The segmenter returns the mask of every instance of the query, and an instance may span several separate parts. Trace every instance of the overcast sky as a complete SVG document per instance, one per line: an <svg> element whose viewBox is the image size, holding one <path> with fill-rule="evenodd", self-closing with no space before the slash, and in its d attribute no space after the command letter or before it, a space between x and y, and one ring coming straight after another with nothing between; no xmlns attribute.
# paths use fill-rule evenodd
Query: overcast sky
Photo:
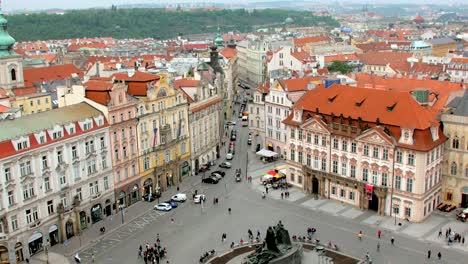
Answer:
<svg viewBox="0 0 468 264"><path fill-rule="evenodd" d="M158 3L181 2L225 2L229 3L233 0L0 0L2 3L2 8L4 11L23 10L34 10L58 8L61 9L67 9L86 8L104 6L109 6L113 4L120 5L124 4L147 3ZM455 3L460 3L464 0L457 1L459 0L412 0L411 3L446 3L450 2ZM378 2L389 2L382 0L343 0L343 2L359 2L372 4ZM236 3L249 2L253 2L272 1L270 0L236 0ZM392 3L408 3L408 0L393 0ZM313 1L323 2L326 0L310 0Z"/></svg>

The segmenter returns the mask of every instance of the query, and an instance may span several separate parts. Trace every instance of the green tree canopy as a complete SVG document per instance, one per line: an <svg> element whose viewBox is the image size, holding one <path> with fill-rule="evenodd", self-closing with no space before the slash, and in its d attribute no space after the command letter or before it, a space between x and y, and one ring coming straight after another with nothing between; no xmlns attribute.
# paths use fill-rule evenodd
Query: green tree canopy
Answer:
<svg viewBox="0 0 468 264"><path fill-rule="evenodd" d="M157 36L163 39L176 37L180 34L186 35L210 32L216 32L218 24L223 32L233 31L248 32L252 31L259 27L281 27L286 18L290 17L296 26L307 26L326 25L334 27L339 26L338 22L330 17L321 17L313 16L310 12L273 9L256 10L252 12L244 9L230 9L211 11L196 10L171 12L155 8L138 8L128 9L112 8L106 9L72 10L62 15L39 13L25 15L23 14L7 16L10 34L18 41L96 37L133 38L140 38Z"/></svg>
<svg viewBox="0 0 468 264"><path fill-rule="evenodd" d="M330 72L339 72L343 74L344 74L348 73L352 71L352 67L345 63L346 62L338 61L334 61L328 66L327 67Z"/></svg>

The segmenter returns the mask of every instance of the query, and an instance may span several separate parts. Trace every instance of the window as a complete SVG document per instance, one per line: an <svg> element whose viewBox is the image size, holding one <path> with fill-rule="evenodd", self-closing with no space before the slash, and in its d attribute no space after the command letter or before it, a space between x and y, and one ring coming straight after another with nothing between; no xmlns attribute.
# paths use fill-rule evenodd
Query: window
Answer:
<svg viewBox="0 0 468 264"><path fill-rule="evenodd" d="M319 157L315 156L314 159L314 169L318 169L319 165Z"/></svg>
<svg viewBox="0 0 468 264"><path fill-rule="evenodd" d="M10 182L12 180L11 169L9 168L5 168L4 170L5 180L6 182Z"/></svg>
<svg viewBox="0 0 468 264"><path fill-rule="evenodd" d="M412 217L411 216L411 208L407 207L405 209L405 216L408 218Z"/></svg>
<svg viewBox="0 0 468 264"><path fill-rule="evenodd" d="M78 181L80 178L80 171L78 163L77 165L76 163L73 167L73 176L75 181Z"/></svg>
<svg viewBox="0 0 468 264"><path fill-rule="evenodd" d="M166 150L165 153L165 162L167 163L171 161L171 154L170 150Z"/></svg>
<svg viewBox="0 0 468 264"><path fill-rule="evenodd" d="M368 179L368 170L367 168L363 168L363 173L362 171L363 177L362 175L363 181L366 181L367 183Z"/></svg>
<svg viewBox="0 0 468 264"><path fill-rule="evenodd" d="M317 145L319 144L319 136L318 135L314 135L314 144Z"/></svg>
<svg viewBox="0 0 468 264"><path fill-rule="evenodd" d="M126 159L127 157L127 153L126 146L124 146L123 149L123 158Z"/></svg>
<svg viewBox="0 0 468 264"><path fill-rule="evenodd" d="M48 215L52 215L54 212L53 200L51 200L47 201L47 203Z"/></svg>
<svg viewBox="0 0 468 264"><path fill-rule="evenodd" d="M17 80L16 71L15 69L11 69L10 74L11 79L12 81L16 81Z"/></svg>
<svg viewBox="0 0 468 264"><path fill-rule="evenodd" d="M61 202L64 207L67 207L68 203L67 202L67 198L66 193L61 193L60 198L61 198Z"/></svg>
<svg viewBox="0 0 468 264"><path fill-rule="evenodd" d="M375 147L373 149L373 158L379 158L379 148Z"/></svg>
<svg viewBox="0 0 468 264"><path fill-rule="evenodd" d="M115 153L114 157L115 155L115 160L118 161L119 159L119 153L118 148L117 150L116 148L114 153Z"/></svg>
<svg viewBox="0 0 468 264"><path fill-rule="evenodd" d="M401 190L401 176L396 176L395 181L395 189L400 190Z"/></svg>
<svg viewBox="0 0 468 264"><path fill-rule="evenodd" d="M39 142L40 144L44 144L45 142L45 136L44 135L40 135L39 138Z"/></svg>
<svg viewBox="0 0 468 264"><path fill-rule="evenodd" d="M344 176L347 176L347 163L345 163L343 162L341 166L342 170L342 173L340 173Z"/></svg>
<svg viewBox="0 0 468 264"><path fill-rule="evenodd" d="M80 188L76 188L76 196L78 196L78 199L81 201L83 201L83 195L81 191L81 186Z"/></svg>
<svg viewBox="0 0 468 264"><path fill-rule="evenodd" d="M101 149L104 149L105 147L105 139L106 138L102 137L100 139L100 145Z"/></svg>
<svg viewBox="0 0 468 264"><path fill-rule="evenodd" d="M107 167L107 160L106 156L102 156L101 163L101 165L102 169L106 169Z"/></svg>
<svg viewBox="0 0 468 264"><path fill-rule="evenodd" d="M339 145L338 141L339 140L335 138L334 140L333 138L333 147L334 149L338 149L339 148L338 143Z"/></svg>
<svg viewBox="0 0 468 264"><path fill-rule="evenodd" d="M311 165L311 155L309 154L307 154L306 159L306 165L310 167Z"/></svg>
<svg viewBox="0 0 468 264"><path fill-rule="evenodd" d="M50 189L50 181L49 177L45 177L44 180L44 191L46 192L50 191L51 187Z"/></svg>
<svg viewBox="0 0 468 264"><path fill-rule="evenodd" d="M369 156L369 146L368 145L364 145L364 151L363 155L365 156Z"/></svg>
<svg viewBox="0 0 468 264"><path fill-rule="evenodd" d="M15 199L14 192L12 191L8 191L8 202L10 207L14 205L15 203Z"/></svg>
<svg viewBox="0 0 468 264"><path fill-rule="evenodd" d="M75 134L75 127L70 127L69 133L70 135Z"/></svg>
<svg viewBox="0 0 468 264"><path fill-rule="evenodd" d="M72 159L76 159L77 157L77 150L76 146L72 146L71 150L72 158Z"/></svg>
<svg viewBox="0 0 468 264"><path fill-rule="evenodd" d="M399 151L397 151L396 156L396 162L401 164L403 159L403 153Z"/></svg>
<svg viewBox="0 0 468 264"><path fill-rule="evenodd" d="M346 196L346 192L343 188L342 190L341 188L340 193L341 198L345 198Z"/></svg>
<svg viewBox="0 0 468 264"><path fill-rule="evenodd" d="M321 169L322 171L326 171L326 164L327 166L326 158L322 158L321 163Z"/></svg>
<svg viewBox="0 0 468 264"><path fill-rule="evenodd" d="M149 157L144 157L144 170L148 170L150 166L150 162Z"/></svg>
<svg viewBox="0 0 468 264"><path fill-rule="evenodd" d="M414 154L408 154L408 165L414 166Z"/></svg>
<svg viewBox="0 0 468 264"><path fill-rule="evenodd" d="M344 140L342 142L342 150L347 152L348 150L348 142Z"/></svg>
<svg viewBox="0 0 468 264"><path fill-rule="evenodd" d="M27 145L28 142L25 140L18 142L17 145L17 150L19 150L24 149L28 147L28 143Z"/></svg>
<svg viewBox="0 0 468 264"><path fill-rule="evenodd" d="M466 167L465 170L465 177L468 177L468 167Z"/></svg>
<svg viewBox="0 0 468 264"><path fill-rule="evenodd" d="M459 140L457 136L455 136L452 141L452 148L454 149L458 149L459 147Z"/></svg>
<svg viewBox="0 0 468 264"><path fill-rule="evenodd" d="M406 184L406 191L408 192L412 192L413 184L413 179L407 179Z"/></svg>
<svg viewBox="0 0 468 264"><path fill-rule="evenodd" d="M62 151L58 150L60 151L57 151L57 160L58 164L64 163L63 162L63 160Z"/></svg>
<svg viewBox="0 0 468 264"><path fill-rule="evenodd" d="M393 213L398 216L399 214L399 207L393 207Z"/></svg>
<svg viewBox="0 0 468 264"><path fill-rule="evenodd" d="M290 159L291 161L295 161L295 150L291 150L290 153Z"/></svg>
<svg viewBox="0 0 468 264"><path fill-rule="evenodd" d="M322 146L326 146L326 137L324 136L322 136L321 141Z"/></svg>
<svg viewBox="0 0 468 264"><path fill-rule="evenodd" d="M298 175L298 183L301 184L302 184L302 176L300 175Z"/></svg>
<svg viewBox="0 0 468 264"><path fill-rule="evenodd" d="M452 192L447 192L446 195L446 200L448 201L452 201L453 196Z"/></svg>
<svg viewBox="0 0 468 264"><path fill-rule="evenodd" d="M388 153L389 155L388 149L384 149L383 152L382 160L383 159L384 160L388 160L389 156Z"/></svg>
<svg viewBox="0 0 468 264"><path fill-rule="evenodd" d="M291 139L295 139L295 130L296 129L292 128L290 134Z"/></svg>
<svg viewBox="0 0 468 264"><path fill-rule="evenodd" d="M372 183L373 185L377 185L378 179L378 172L376 171L372 171Z"/></svg>
<svg viewBox="0 0 468 264"><path fill-rule="evenodd" d="M42 168L44 171L47 167L48 168L47 156L42 156Z"/></svg>
<svg viewBox="0 0 468 264"><path fill-rule="evenodd" d="M95 195L99 193L98 185L98 181L93 182L89 183L89 189L90 195Z"/></svg>
<svg viewBox="0 0 468 264"><path fill-rule="evenodd" d="M450 169L451 175L455 175L453 176L457 175L457 164L454 162L452 162Z"/></svg>
<svg viewBox="0 0 468 264"><path fill-rule="evenodd" d="M125 178L128 179L129 175L129 169L130 168L126 167L124 173L125 171Z"/></svg>
<svg viewBox="0 0 468 264"><path fill-rule="evenodd" d="M332 162L332 172L337 174L338 172L338 161L334 160Z"/></svg>
<svg viewBox="0 0 468 264"><path fill-rule="evenodd" d="M382 181L381 185L383 186L387 186L388 184L388 173L383 172L382 175Z"/></svg>
<svg viewBox="0 0 468 264"><path fill-rule="evenodd" d="M350 191L349 194L349 199L351 200L355 200L355 197L354 192Z"/></svg>
<svg viewBox="0 0 468 264"><path fill-rule="evenodd" d="M12 231L16 231L18 228L18 222L17 217L16 215L12 215L10 219Z"/></svg>
<svg viewBox="0 0 468 264"><path fill-rule="evenodd" d="M31 170L30 161L25 161L27 162L20 163L20 173L21 177L23 177L27 175L31 174Z"/></svg>
<svg viewBox="0 0 468 264"><path fill-rule="evenodd" d="M307 133L307 135L306 139L307 143L311 143L311 133Z"/></svg>
<svg viewBox="0 0 468 264"><path fill-rule="evenodd" d="M354 143L351 143L351 151L352 153L356 153L357 149L357 147L356 143L352 142Z"/></svg>
<svg viewBox="0 0 468 264"><path fill-rule="evenodd" d="M96 161L93 159L92 159L87 162L87 170L88 174L91 174L96 172L97 170L96 165Z"/></svg>
<svg viewBox="0 0 468 264"><path fill-rule="evenodd" d="M301 151L299 152L298 153L298 162L302 164L303 162L303 152Z"/></svg>
<svg viewBox="0 0 468 264"><path fill-rule="evenodd" d="M61 138L62 136L62 131L56 131L58 132L53 132L52 134L52 138L55 139Z"/></svg>
<svg viewBox="0 0 468 264"><path fill-rule="evenodd" d="M294 173L291 173L290 175L290 179L293 183L295 181L295 177Z"/></svg>
<svg viewBox="0 0 468 264"><path fill-rule="evenodd" d="M109 181L108 176L105 176L104 179L104 190L108 190L109 188Z"/></svg>
<svg viewBox="0 0 468 264"><path fill-rule="evenodd" d="M37 207L35 207L31 209L28 209L24 212L26 212L26 216L27 224L29 224L33 222L38 220L38 216Z"/></svg>
<svg viewBox="0 0 468 264"><path fill-rule="evenodd" d="M303 131L302 130L298 130L298 139L301 140L303 139Z"/></svg>
<svg viewBox="0 0 468 264"><path fill-rule="evenodd" d="M85 146L86 154L89 154L94 151L94 142L95 141L91 140L87 142L85 142Z"/></svg>
<svg viewBox="0 0 468 264"><path fill-rule="evenodd" d="M121 138L123 142L126 138L125 130L123 128L121 131Z"/></svg>
<svg viewBox="0 0 468 264"><path fill-rule="evenodd" d="M351 178L355 178L356 176L356 167L355 165L351 165L350 168L350 176Z"/></svg>
<svg viewBox="0 0 468 264"><path fill-rule="evenodd" d="M337 187L333 186L331 192L333 195L336 195L336 188Z"/></svg>
<svg viewBox="0 0 468 264"><path fill-rule="evenodd" d="M66 178L65 174L61 174L63 175L60 175L60 179L58 180L60 180L60 184L63 185L67 184L66 183Z"/></svg>

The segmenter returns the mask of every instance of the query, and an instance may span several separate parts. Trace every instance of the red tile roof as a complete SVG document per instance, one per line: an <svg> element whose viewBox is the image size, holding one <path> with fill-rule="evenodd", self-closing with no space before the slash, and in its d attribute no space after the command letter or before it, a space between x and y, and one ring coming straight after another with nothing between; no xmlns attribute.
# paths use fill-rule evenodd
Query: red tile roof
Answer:
<svg viewBox="0 0 468 264"><path fill-rule="evenodd" d="M383 42L374 42L370 43L366 43L356 44L356 47L360 49L365 53L365 52L374 51L392 51L391 46L389 43Z"/></svg>
<svg viewBox="0 0 468 264"><path fill-rule="evenodd" d="M36 59L42 59L46 62L49 63L54 63L56 59L57 55L55 54L42 54L38 55L32 55L28 56L29 58Z"/></svg>
<svg viewBox="0 0 468 264"><path fill-rule="evenodd" d="M25 86L27 87L23 87L13 88L12 91L13 92L15 96L23 96L38 93L38 89L36 87L32 86Z"/></svg>
<svg viewBox="0 0 468 264"><path fill-rule="evenodd" d="M339 54L335 55L327 56L325 58L325 62L327 63L335 61L340 61L345 62L358 60L358 57L355 55L357 54Z"/></svg>
<svg viewBox="0 0 468 264"><path fill-rule="evenodd" d="M314 57L311 56L306 52L302 50L300 51L292 51L291 54L292 56L303 63L311 62L315 62L315 61Z"/></svg>
<svg viewBox="0 0 468 264"><path fill-rule="evenodd" d="M23 74L24 72L24 79L26 83L39 83L44 81L48 82L56 80L63 80L72 77L72 74L75 74L82 78L84 73L75 66L71 64L66 64L64 65L58 65L46 67L36 68L24 69Z"/></svg>
<svg viewBox="0 0 468 264"><path fill-rule="evenodd" d="M420 62L410 63L412 62L402 62L400 63L394 63L390 64L391 68L398 73L410 75L410 74L414 74L433 75L437 75L444 73L444 66L441 64L428 64Z"/></svg>
<svg viewBox="0 0 468 264"><path fill-rule="evenodd" d="M220 52L221 55L227 58L231 58L237 55L237 49L232 48L229 47L222 49Z"/></svg>
<svg viewBox="0 0 468 264"><path fill-rule="evenodd" d="M0 88L0 99L8 98L6 91L2 88Z"/></svg>
<svg viewBox="0 0 468 264"><path fill-rule="evenodd" d="M117 73L112 75L112 77L116 77L114 78L119 81L132 82L148 82L155 81L160 79L160 76L154 74L137 71L132 75L130 77L129 74L125 73Z"/></svg>
<svg viewBox="0 0 468 264"><path fill-rule="evenodd" d="M399 63L406 62L408 58L412 57L412 53L400 52L370 52L366 53L360 54L357 55L360 61L365 64L370 65L385 65L395 63Z"/></svg>
<svg viewBox="0 0 468 264"><path fill-rule="evenodd" d="M87 91L111 91L113 87L113 86L112 82L99 80L90 80L87 82L83 83L83 86L85 86Z"/></svg>
<svg viewBox="0 0 468 264"><path fill-rule="evenodd" d="M317 73L320 75L326 75L330 73L328 69L329 68L325 68L321 69L317 69Z"/></svg>
<svg viewBox="0 0 468 264"><path fill-rule="evenodd" d="M77 51L81 49L104 49L108 47L108 45L104 43L89 43L85 44L72 44L66 49L69 51Z"/></svg>
<svg viewBox="0 0 468 264"><path fill-rule="evenodd" d="M259 92L264 94L268 94L270 89L270 82L269 80L265 82L260 84L258 90Z"/></svg>
<svg viewBox="0 0 468 264"><path fill-rule="evenodd" d="M453 63L468 63L468 57L464 57L460 58L452 58L451 61Z"/></svg>
<svg viewBox="0 0 468 264"><path fill-rule="evenodd" d="M180 88L187 87L196 87L199 85L199 81L198 80L184 79L178 79L180 80L175 80L173 83L173 87L176 89L180 90L184 93L185 97L189 103L191 103L195 102L193 98L184 91L185 90Z"/></svg>
<svg viewBox="0 0 468 264"><path fill-rule="evenodd" d="M206 50L212 45L209 43L193 44L189 43L184 45L183 44L183 48L187 50L196 50L194 49L201 50Z"/></svg>
<svg viewBox="0 0 468 264"><path fill-rule="evenodd" d="M3 113L9 110L11 108L3 105L0 105L0 113Z"/></svg>
<svg viewBox="0 0 468 264"><path fill-rule="evenodd" d="M100 104L103 105L107 106L110 100L111 100L110 93L112 91L113 85L111 82L105 81L95 80L91 80L83 84L86 88L85 94L86 98L87 98Z"/></svg>
<svg viewBox="0 0 468 264"><path fill-rule="evenodd" d="M329 42L330 40L331 39L327 36L313 36L309 37L299 38L293 40L293 43L295 47L300 47L310 43L325 42Z"/></svg>
<svg viewBox="0 0 468 264"><path fill-rule="evenodd" d="M195 112L199 111L213 105L222 101L221 98L217 98L201 105L195 107L189 110L193 113L194 112Z"/></svg>
<svg viewBox="0 0 468 264"><path fill-rule="evenodd" d="M306 91L309 83L323 80L323 78L321 77L307 77L303 78L279 80L278 81L285 90L289 92Z"/></svg>

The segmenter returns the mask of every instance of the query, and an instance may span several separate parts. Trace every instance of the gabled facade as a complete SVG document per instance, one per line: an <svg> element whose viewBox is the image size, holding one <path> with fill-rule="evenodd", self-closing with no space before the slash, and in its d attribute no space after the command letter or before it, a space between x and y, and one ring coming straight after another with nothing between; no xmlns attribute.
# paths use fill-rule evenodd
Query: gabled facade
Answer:
<svg viewBox="0 0 468 264"><path fill-rule="evenodd" d="M443 143L446 139L431 111L418 104L409 93L382 91L338 85L334 85L326 89L318 89L307 92L294 106L292 112L284 122L287 126L288 140L287 149L288 181L295 185L302 187L305 192L348 203L360 208L375 210L382 215L390 215L416 222L422 221L429 216L439 203L441 196Z"/></svg>
<svg viewBox="0 0 468 264"><path fill-rule="evenodd" d="M253 92L253 100L249 104L249 131L252 131L254 136L252 145L259 150L265 148L265 133L266 129L265 124L265 97L268 95L270 87L270 81L260 84L258 89Z"/></svg>
<svg viewBox="0 0 468 264"><path fill-rule="evenodd" d="M0 169L2 176L0 180L0 213L0 235L1 259L10 263L21 262L43 249L43 244L47 241L53 246L75 236L82 230L98 222L112 213L112 206L114 202L109 133L109 126L103 113L84 102L74 105L16 119L0 122L3 128L0 134Z"/></svg>
<svg viewBox="0 0 468 264"><path fill-rule="evenodd" d="M452 82L467 83L468 83L468 58L453 58L448 65L447 69L447 73L450 75L450 79Z"/></svg>
<svg viewBox="0 0 468 264"><path fill-rule="evenodd" d="M300 48L296 48L285 46L273 52L273 55L269 56L269 60L267 64L268 73L270 77L274 76L275 72L289 70L294 71L300 73L306 71L310 71L317 66L316 60L305 51Z"/></svg>

